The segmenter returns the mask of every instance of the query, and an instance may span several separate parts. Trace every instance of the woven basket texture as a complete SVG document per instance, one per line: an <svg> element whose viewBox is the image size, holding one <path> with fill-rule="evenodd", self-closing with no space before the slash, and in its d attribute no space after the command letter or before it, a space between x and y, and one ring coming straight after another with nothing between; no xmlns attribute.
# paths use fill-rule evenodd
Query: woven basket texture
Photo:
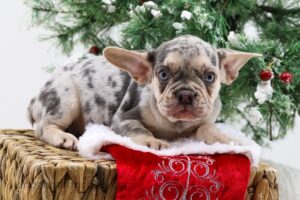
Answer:
<svg viewBox="0 0 300 200"><path fill-rule="evenodd" d="M101 199L109 200L114 199L116 187L116 166L114 162L110 161L90 161L79 156L77 152L58 149L34 138L32 130L1 130L0 135L0 200L15 200L19 199L26 200L77 200L82 199L86 200Z"/></svg>
<svg viewBox="0 0 300 200"><path fill-rule="evenodd" d="M101 200L110 200L115 198L116 184L116 167L115 162L109 161L91 161L81 157L75 152L55 148L35 138L32 130L0 130L0 200ZM249 200L278 200L277 171L266 164L261 164L259 167L252 169L246 199Z"/></svg>

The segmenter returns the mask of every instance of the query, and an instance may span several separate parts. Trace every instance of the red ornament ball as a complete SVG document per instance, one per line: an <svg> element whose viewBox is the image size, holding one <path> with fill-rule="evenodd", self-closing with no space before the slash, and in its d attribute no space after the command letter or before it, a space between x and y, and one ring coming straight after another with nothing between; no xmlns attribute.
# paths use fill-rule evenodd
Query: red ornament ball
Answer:
<svg viewBox="0 0 300 200"><path fill-rule="evenodd" d="M264 70L260 72L260 79L263 81L267 81L271 79L273 74L270 70Z"/></svg>
<svg viewBox="0 0 300 200"><path fill-rule="evenodd" d="M287 84L291 83L291 82L293 78L293 74L289 72L284 72L280 74L280 77L281 81L282 81Z"/></svg>
<svg viewBox="0 0 300 200"><path fill-rule="evenodd" d="M99 55L100 54L100 50L97 46L93 46L89 49L89 53L96 55Z"/></svg>

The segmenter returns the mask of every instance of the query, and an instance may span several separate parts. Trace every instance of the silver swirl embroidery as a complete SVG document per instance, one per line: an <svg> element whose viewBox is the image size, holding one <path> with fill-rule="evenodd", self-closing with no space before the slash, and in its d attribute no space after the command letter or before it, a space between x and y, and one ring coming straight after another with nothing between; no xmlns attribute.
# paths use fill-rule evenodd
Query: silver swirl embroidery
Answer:
<svg viewBox="0 0 300 200"><path fill-rule="evenodd" d="M158 164L158 169L153 170L152 173L154 176L154 180L160 185L157 187L153 186L148 190L146 190L144 197L140 198L140 200L166 200L165 193L172 193L173 199L176 200L185 200L202 199L211 200L211 194L216 194L220 189L222 185L218 179L218 176L215 169L211 170L210 167L214 164L215 160L211 159L210 157L204 156L197 156L193 161L187 156L182 156L178 158L167 159ZM186 176L186 181L184 185L178 182L166 180L167 173L173 176ZM191 178L208 182L211 184L207 187L197 185L190 185Z"/></svg>

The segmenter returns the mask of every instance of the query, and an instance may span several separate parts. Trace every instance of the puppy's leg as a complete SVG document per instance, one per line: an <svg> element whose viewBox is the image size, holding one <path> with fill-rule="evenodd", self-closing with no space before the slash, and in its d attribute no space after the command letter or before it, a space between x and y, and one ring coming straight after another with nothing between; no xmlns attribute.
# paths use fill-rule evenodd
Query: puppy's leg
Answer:
<svg viewBox="0 0 300 200"><path fill-rule="evenodd" d="M118 125L113 127L114 131L118 133L119 134L130 137L135 143L146 146L153 149L165 149L169 147L170 147L169 143L163 140L157 139L156 139L150 131L146 129L140 121L136 120L126 120L118 123L116 124Z"/></svg>
<svg viewBox="0 0 300 200"><path fill-rule="evenodd" d="M35 131L36 137L43 141L48 143L56 147L73 150L75 151L78 140L75 136L70 133L65 132L73 125L72 124L76 125L80 124L83 128L78 133L84 129L84 125L82 114L79 97L77 93L76 87L70 82L65 82L62 88L55 85L55 82L48 86L44 88L32 107L32 115L35 121L36 125Z"/></svg>
<svg viewBox="0 0 300 200"><path fill-rule="evenodd" d="M78 107L73 105L73 109L72 106L71 106L62 111L63 115L62 117L57 116L55 117L51 116L47 116L42 120L37 122L36 125L36 137L43 141L48 143L56 147L71 150L76 150L77 146L78 140L73 134L65 132L65 130L69 128L74 122L78 122L76 124L80 124L84 125L76 119L82 119L78 116L80 112Z"/></svg>
<svg viewBox="0 0 300 200"><path fill-rule="evenodd" d="M214 124L203 124L197 129L196 136L195 134L196 139L200 140L208 144L212 144L217 142L227 144L231 143L229 142L234 140L233 139L223 134L219 131Z"/></svg>
<svg viewBox="0 0 300 200"><path fill-rule="evenodd" d="M40 139L56 147L71 150L76 150L77 146L78 139L73 135L69 133L63 131L62 128L54 124L46 124L48 125L43 125L42 130L42 132L39 138Z"/></svg>

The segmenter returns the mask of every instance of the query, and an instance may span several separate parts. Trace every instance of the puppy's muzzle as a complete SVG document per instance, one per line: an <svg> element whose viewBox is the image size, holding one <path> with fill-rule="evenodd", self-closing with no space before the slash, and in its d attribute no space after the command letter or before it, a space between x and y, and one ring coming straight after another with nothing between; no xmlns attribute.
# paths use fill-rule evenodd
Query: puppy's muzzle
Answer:
<svg viewBox="0 0 300 200"><path fill-rule="evenodd" d="M190 90L184 89L182 90L181 90L175 93L175 95L178 101L181 105L193 105L194 99L196 97L196 93Z"/></svg>

